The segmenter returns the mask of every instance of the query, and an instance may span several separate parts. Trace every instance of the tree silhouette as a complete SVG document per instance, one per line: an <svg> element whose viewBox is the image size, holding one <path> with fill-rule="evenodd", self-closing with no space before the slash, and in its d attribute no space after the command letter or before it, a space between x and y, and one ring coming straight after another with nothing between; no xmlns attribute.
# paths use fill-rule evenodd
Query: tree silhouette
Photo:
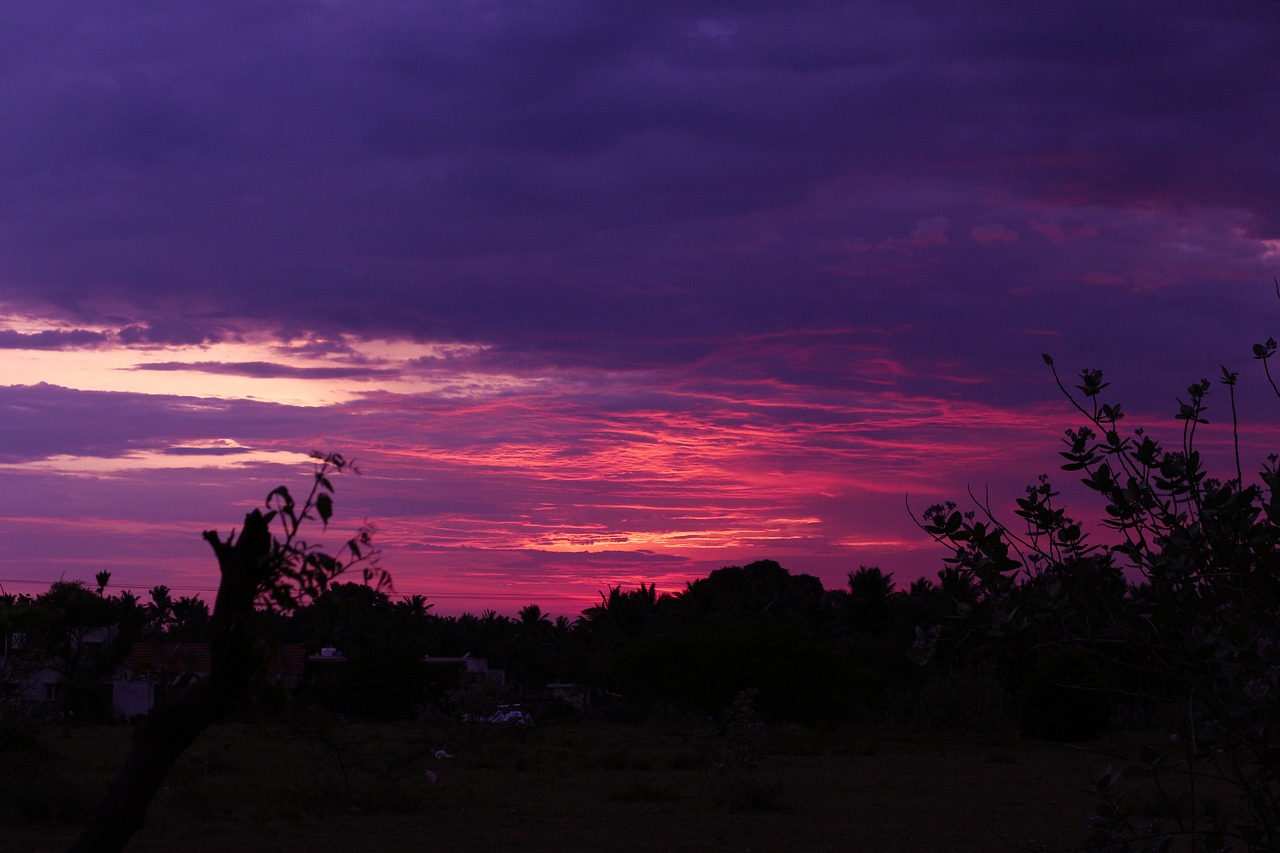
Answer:
<svg viewBox="0 0 1280 853"><path fill-rule="evenodd" d="M847 575L846 615L852 630L875 634L887 617L891 599L895 593L896 586L891 574L887 575L877 567L862 566Z"/></svg>
<svg viewBox="0 0 1280 853"><path fill-rule="evenodd" d="M316 454L312 485L306 499L299 505L284 485L268 494L264 508L247 513L241 530L222 539L214 530L203 533L218 561L220 581L210 622L211 671L207 677L172 693L136 729L133 745L121 771L74 845L72 851L120 851L143 824L151 801L174 762L208 725L219 720L239 702L260 675L268 640L261 634L257 605L274 612L295 610L309 599L323 592L334 578L352 565L361 565L365 579L387 584L389 577L374 566L367 529L347 542L337 557L301 538L304 523L318 521L326 528L333 511L331 475L352 468L340 454Z"/></svg>
<svg viewBox="0 0 1280 853"><path fill-rule="evenodd" d="M171 639L184 641L199 641L207 639L211 614L208 605L204 600L194 596L183 596L174 601L171 606L172 622L168 634Z"/></svg>
<svg viewBox="0 0 1280 853"><path fill-rule="evenodd" d="M688 583L685 589L676 595L674 606L685 617L718 615L725 616L788 616L811 624L816 622L821 607L824 591L820 579L806 574L792 574L774 560L759 560L742 567L730 566L715 570L708 577Z"/></svg>
<svg viewBox="0 0 1280 853"><path fill-rule="evenodd" d="M152 629L159 633L165 632L173 621L173 601L170 590L166 585L156 585L148 591L151 600L148 609Z"/></svg>
<svg viewBox="0 0 1280 853"><path fill-rule="evenodd" d="M526 689L536 691L543 689L550 679L557 662L556 650L553 644L555 625L537 604L530 604L519 611L510 644L509 668Z"/></svg>

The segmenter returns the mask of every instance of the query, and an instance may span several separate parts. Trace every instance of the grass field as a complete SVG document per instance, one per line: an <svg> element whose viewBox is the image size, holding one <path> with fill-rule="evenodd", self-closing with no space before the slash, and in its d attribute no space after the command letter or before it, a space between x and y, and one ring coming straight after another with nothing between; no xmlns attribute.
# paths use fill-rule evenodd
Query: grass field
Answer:
<svg viewBox="0 0 1280 853"><path fill-rule="evenodd" d="M292 735L279 728L231 723L209 730L176 766L131 849L142 851L574 851L802 851L855 850L972 853L1017 849L1014 843L1033 838L1056 850L1077 844L1094 803L1083 791L1089 773L1114 760L1103 753L1129 745L1105 742L1079 747L1009 738L946 738L868 729L771 731L766 755L748 778L715 770L721 741L708 725L676 721L635 724L558 719L523 731L507 727L339 724L317 738ZM128 748L128 727L58 729L40 733L50 754L7 762L6 774L24 773L17 801L8 802L2 848L17 851L63 850ZM446 747L452 758L432 754Z"/></svg>

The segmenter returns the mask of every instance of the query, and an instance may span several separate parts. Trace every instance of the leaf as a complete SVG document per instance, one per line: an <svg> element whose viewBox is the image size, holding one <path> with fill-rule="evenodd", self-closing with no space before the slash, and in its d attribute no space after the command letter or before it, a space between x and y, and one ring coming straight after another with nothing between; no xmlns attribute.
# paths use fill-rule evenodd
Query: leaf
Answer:
<svg viewBox="0 0 1280 853"><path fill-rule="evenodd" d="M315 507L324 527L326 527L333 512L333 501L332 496L326 492L318 495L315 502Z"/></svg>
<svg viewBox="0 0 1280 853"><path fill-rule="evenodd" d="M285 507L293 507L294 501L287 487L282 485L272 490L264 500L264 504L270 504L275 497L279 496Z"/></svg>

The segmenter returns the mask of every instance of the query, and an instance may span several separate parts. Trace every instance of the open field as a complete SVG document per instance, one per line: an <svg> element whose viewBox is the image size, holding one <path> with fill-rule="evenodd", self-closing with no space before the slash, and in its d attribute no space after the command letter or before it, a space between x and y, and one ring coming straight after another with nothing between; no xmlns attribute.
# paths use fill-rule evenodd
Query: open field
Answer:
<svg viewBox="0 0 1280 853"><path fill-rule="evenodd" d="M211 730L185 755L152 808L151 819L130 848L140 851L412 851L764 851L849 850L977 852L1016 849L1011 842L1034 838L1052 848L1068 848L1078 842L1094 803L1082 790L1090 772L1113 761L1103 752L1128 746L1110 741L1079 747L1009 738L947 738L869 730L779 729L771 734L768 753L753 775L754 808L742 788L707 767L717 741L712 729L678 721L629 724L564 720L518 731L505 727L447 730L419 724L341 724L316 741L253 725L228 724ZM94 800L128 747L129 728L53 728L40 735L54 755L26 760L27 816L8 820L3 847L17 852L62 850L76 834L77 812ZM446 746L452 759L432 754ZM41 819L41 796L49 805Z"/></svg>

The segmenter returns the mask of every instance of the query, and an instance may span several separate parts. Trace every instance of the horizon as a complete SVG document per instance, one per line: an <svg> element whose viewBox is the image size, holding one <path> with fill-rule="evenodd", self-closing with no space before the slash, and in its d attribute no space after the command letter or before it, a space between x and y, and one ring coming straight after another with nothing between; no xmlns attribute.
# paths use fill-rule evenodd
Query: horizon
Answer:
<svg viewBox="0 0 1280 853"><path fill-rule="evenodd" d="M336 479L336 542L369 520L398 594L424 594L440 613L459 601L502 601L574 617L612 586L675 589L718 568L768 559L836 588L858 566L878 566L900 586L936 575L946 554L913 523L930 504L985 495L1005 522L1024 487L1049 473L1069 511L1088 520L1102 513L1058 466L1062 430L1081 425L1040 358L1051 353L1066 383L1082 368L1102 368L1131 425L1173 442L1178 397L1203 376L1214 380L1202 448L1227 476L1232 424L1218 366L1236 370L1243 469L1256 472L1270 451L1278 401L1249 348L1280 332L1280 164L1273 151L1280 134L1280 5L1264 2L1109 6L851 2L613 6L497 0L487 5L312 2L184 7L147 13L15 3L0 11L0 104L11 121L0 139L0 468L0 585L21 593L111 570L113 588L212 592L218 569L201 531L228 533L274 486L307 484L309 451L342 452L364 472Z"/></svg>

